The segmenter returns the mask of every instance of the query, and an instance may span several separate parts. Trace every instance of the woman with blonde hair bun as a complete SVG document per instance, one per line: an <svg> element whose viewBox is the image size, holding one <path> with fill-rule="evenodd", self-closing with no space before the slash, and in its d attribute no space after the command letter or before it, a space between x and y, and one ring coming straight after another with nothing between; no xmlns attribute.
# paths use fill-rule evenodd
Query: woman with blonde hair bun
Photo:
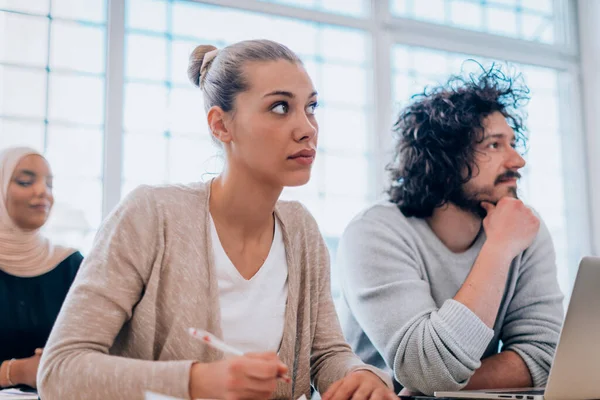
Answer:
<svg viewBox="0 0 600 400"><path fill-rule="evenodd" d="M222 147L226 159L222 173L208 183L138 188L125 199L104 224L62 310L43 356L38 380L41 397L49 399L142 399L146 390L180 398L258 399L311 397L311 383L324 399L394 399L389 376L359 360L344 340L331 297L328 251L314 219L300 203L278 200L284 187L307 184L316 155L318 127L315 115L318 95L299 57L285 46L268 40L243 41L218 50L212 46L198 46L190 56L189 79L202 90L211 137ZM230 357L188 336L188 328L199 328L214 334L244 355Z"/></svg>

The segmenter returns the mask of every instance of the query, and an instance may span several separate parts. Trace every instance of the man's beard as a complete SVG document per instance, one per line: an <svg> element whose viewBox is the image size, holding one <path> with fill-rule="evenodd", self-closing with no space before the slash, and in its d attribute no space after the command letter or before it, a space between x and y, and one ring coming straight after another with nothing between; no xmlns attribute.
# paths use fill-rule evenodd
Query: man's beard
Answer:
<svg viewBox="0 0 600 400"><path fill-rule="evenodd" d="M458 207L463 210L471 213L482 219L487 216L487 212L480 204L484 201L496 205L500 198L494 198L494 188L505 180L512 178L520 178L520 174L515 171L508 171L497 178L493 186L487 186L480 188L467 189L465 184L463 185L451 195L449 200ZM507 195L518 199L517 188L512 186L508 188L508 193Z"/></svg>

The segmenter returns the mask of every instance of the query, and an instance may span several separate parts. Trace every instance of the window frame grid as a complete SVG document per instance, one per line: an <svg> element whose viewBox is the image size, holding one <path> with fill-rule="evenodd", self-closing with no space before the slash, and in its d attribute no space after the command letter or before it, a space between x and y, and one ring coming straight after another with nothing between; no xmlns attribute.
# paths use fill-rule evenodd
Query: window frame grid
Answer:
<svg viewBox="0 0 600 400"><path fill-rule="evenodd" d="M47 52L43 66L36 66L15 62L8 62L0 61L0 67L5 67L28 71L36 71L44 74L44 109L42 118L28 116L12 115L0 113L0 120L27 123L41 124L43 128L42 143L39 149L43 154L48 151L49 133L50 127L77 128L99 130L106 134L107 130L106 119L106 105L102 111L104 121L99 124L76 122L50 118L51 74L73 77L90 77L103 79L105 87L108 81L108 71L106 63L103 72L90 72L61 67L52 67L52 50L53 22L90 27L103 28L105 36L109 33L109 0L104 5L104 22L91 21L75 18L57 17L53 15L53 0L48 0L48 13L43 13L13 10L0 7L0 12L16 15L43 19L47 20L47 37L46 44ZM101 184L103 192L106 192L104 176L100 170L100 175L91 177L69 177L68 180L80 180L84 179ZM83 236L87 236L97 229L91 227L80 232ZM105 59L108 48L106 41L104 45ZM102 208L102 218L106 215ZM104 94L106 99L106 90Z"/></svg>
<svg viewBox="0 0 600 400"><path fill-rule="evenodd" d="M579 81L580 65L577 42L577 6L575 1L554 0L555 32L556 44L546 44L394 16L391 11L390 2L383 0L368 0L369 11L365 17L357 17L255 0L183 0L189 2L206 4L345 27L363 30L370 39L369 53L372 58L372 74L368 89L374 102L368 125L374 135L370 138L375 159L369 166L369 189L379 195L383 194L387 180L385 166L390 159L392 138L390 134L392 107L392 76L391 53L395 44L414 46L508 61L512 63L525 64L556 69L565 77L559 87L561 104L580 104L581 85ZM107 80L104 169L104 217L120 202L122 181L123 149L123 115L125 72L125 55L123 45L126 33L124 1L109 0L108 35ZM569 209L584 210L578 215L566 215L568 235L576 233L578 238L589 238L591 233L590 218L589 181L584 177L580 177L578 185L572 184L566 199ZM561 125L570 125L569 131L574 135L563 151L563 158L569 162L576 160L576 164L562 170L567 184L570 170L583 167L585 161L581 155L585 149L585 136L582 128L584 116L572 106L571 110L561 121ZM572 239L569 243L569 270L572 277L577 267L576 258L591 251L590 240Z"/></svg>
<svg viewBox="0 0 600 400"><path fill-rule="evenodd" d="M54 22L73 24L77 24L83 26L102 28L107 32L109 23L108 18L103 22L97 22L53 16L53 0L48 0L48 13L43 14L34 12L17 11L0 7L0 12L15 15L44 19L48 21L47 30L47 39L46 44L47 52L44 66L36 66L23 64L16 62L8 62L0 61L0 67L5 67L29 71L43 72L45 81L44 88L45 93L44 98L44 118L26 116L12 115L0 113L0 119L10 121L36 123L41 123L44 127L42 148L42 152L46 152L48 147L48 133L49 125L54 125L75 128L83 128L100 129L105 130L105 123L97 124L91 124L60 120L56 120L50 121L50 82L51 74L55 74L79 77L90 77L103 79L107 82L107 68L101 73L81 71L76 69L57 67L53 68L51 65L52 61L52 30Z"/></svg>

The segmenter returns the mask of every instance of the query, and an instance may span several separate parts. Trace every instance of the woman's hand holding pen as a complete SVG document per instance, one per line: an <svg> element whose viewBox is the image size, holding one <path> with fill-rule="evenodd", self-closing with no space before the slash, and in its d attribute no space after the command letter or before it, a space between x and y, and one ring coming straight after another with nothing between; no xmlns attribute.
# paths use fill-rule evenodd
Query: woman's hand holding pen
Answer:
<svg viewBox="0 0 600 400"><path fill-rule="evenodd" d="M280 361L276 353L268 352L266 353L249 353L239 356L208 363L197 363L192 366L190 378L190 397L195 398L203 398L236 400L240 399L269 399L276 388L277 380L288 373L288 367Z"/></svg>

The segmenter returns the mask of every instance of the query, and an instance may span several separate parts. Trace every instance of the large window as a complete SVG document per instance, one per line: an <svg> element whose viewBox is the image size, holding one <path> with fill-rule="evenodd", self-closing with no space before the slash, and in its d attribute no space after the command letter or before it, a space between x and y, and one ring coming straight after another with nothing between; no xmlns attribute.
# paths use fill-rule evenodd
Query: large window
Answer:
<svg viewBox="0 0 600 400"><path fill-rule="evenodd" d="M556 43L556 19L553 0L392 0L392 11L397 16L453 26L466 29L550 44Z"/></svg>
<svg viewBox="0 0 600 400"><path fill-rule="evenodd" d="M549 227L557 249L560 284L568 294L579 258L590 251L586 245L587 189L572 182L584 166L580 115L572 110L579 97L577 58L568 0L228 0L225 7L218 0L128 0L109 2L105 0L0 0L0 147L27 143L45 152L55 169L57 209L49 233L86 251L101 220L135 185L206 180L221 170L222 160L208 133L201 92L186 80L188 56L197 44L213 44L219 48L243 39L268 38L284 43L300 55L317 88L321 105L316 114L320 125L319 153L309 185L284 191L284 198L301 200L316 217L334 258L338 239L351 217L383 195L386 183L383 167L390 158L391 122L401 106L426 85L445 81L450 74L461 73L465 59L473 58L485 64L495 60L522 73L532 90L529 111L530 144L521 196L538 210ZM112 49L107 70L106 43Z"/></svg>
<svg viewBox="0 0 600 400"><path fill-rule="evenodd" d="M59 241L88 248L102 217L102 171L104 115L106 0L51 0L19 1L1 0L0 5L0 148L16 145L29 145L45 153L51 164L55 175L54 188L56 202L54 216L46 228Z"/></svg>

